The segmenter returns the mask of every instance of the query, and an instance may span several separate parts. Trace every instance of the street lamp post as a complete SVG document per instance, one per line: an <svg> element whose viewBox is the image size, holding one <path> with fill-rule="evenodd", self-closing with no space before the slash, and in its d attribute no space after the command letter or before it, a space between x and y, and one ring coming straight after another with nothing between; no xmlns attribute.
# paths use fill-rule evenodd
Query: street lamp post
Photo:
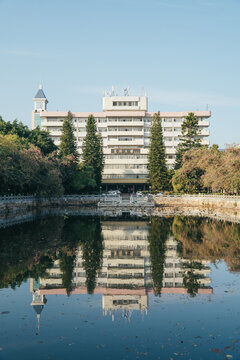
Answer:
<svg viewBox="0 0 240 360"><path fill-rule="evenodd" d="M101 185L100 188L100 196L101 198L102 187Z"/></svg>

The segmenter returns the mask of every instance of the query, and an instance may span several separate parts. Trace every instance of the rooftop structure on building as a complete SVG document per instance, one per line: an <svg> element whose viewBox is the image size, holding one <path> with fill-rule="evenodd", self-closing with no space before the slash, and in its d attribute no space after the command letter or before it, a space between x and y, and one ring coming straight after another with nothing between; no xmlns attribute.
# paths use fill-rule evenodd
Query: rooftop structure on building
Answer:
<svg viewBox="0 0 240 360"><path fill-rule="evenodd" d="M78 151L81 159L83 139L86 135L86 125L88 116L91 114L95 117L98 131L101 133L103 140L103 148L105 159L105 163L103 175L103 183L108 188L119 188L123 191L145 189L148 184L148 151L150 139L150 128L154 112L148 112L148 99L146 95L142 96L133 96L129 94L129 90L125 88L123 96L118 96L113 89L110 93L105 93L102 100L102 112L72 112L73 116L74 132L77 143ZM180 140L182 122L191 111L198 117L199 137L203 145L208 145L209 128L209 118L211 114L210 110L202 111L194 111L190 109L189 111L175 112L160 112L162 124L167 166L171 169L174 165L176 154L176 150ZM60 140L64 118L67 116L67 111L48 111L47 106L48 102L41 86L34 100L34 109L32 113L32 128L39 126L43 129L48 130L56 145L60 145Z"/></svg>

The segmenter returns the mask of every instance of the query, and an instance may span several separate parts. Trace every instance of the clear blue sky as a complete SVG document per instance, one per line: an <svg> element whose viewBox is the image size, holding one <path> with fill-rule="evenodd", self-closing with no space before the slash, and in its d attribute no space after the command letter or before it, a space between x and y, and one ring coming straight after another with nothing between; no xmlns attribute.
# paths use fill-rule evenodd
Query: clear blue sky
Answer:
<svg viewBox="0 0 240 360"><path fill-rule="evenodd" d="M104 89L110 89L113 84L119 93L129 85L133 94L139 95L143 86L149 98L149 111L205 110L208 103L212 112L210 141L223 147L227 143L240 142L240 78L239 74L240 60L240 0L87 0L40 0L0 0L0 86L0 114L6 120L19 119L29 126L31 120L32 100L42 79L45 93L49 101L49 110L94 111L101 111L101 100Z"/></svg>

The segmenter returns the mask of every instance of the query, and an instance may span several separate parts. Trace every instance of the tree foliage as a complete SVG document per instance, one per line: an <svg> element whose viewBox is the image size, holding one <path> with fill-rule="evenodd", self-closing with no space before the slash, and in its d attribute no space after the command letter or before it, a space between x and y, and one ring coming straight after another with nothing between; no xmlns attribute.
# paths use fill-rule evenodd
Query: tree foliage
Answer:
<svg viewBox="0 0 240 360"><path fill-rule="evenodd" d="M99 220L95 218L94 222L90 222L86 224L85 230L81 238L80 244L82 251L83 263L83 267L86 273L86 284L87 290L89 294L93 294L96 285L96 281L97 273L101 270L102 266L103 248L103 243L101 231L101 224Z"/></svg>
<svg viewBox="0 0 240 360"><path fill-rule="evenodd" d="M57 148L47 131L42 130L38 127L33 130L31 130L25 125L21 122L15 120L11 123L12 122L5 122L0 116L0 135L15 135L19 139L19 143L21 143L24 147L29 148L31 143L37 147L40 148L41 152L45 155L49 154L57 149Z"/></svg>
<svg viewBox="0 0 240 360"><path fill-rule="evenodd" d="M198 119L196 115L193 114L195 113L190 112L183 122L181 128L181 132L180 143L177 150L176 157L175 166L175 170L181 168L182 164L182 158L184 153L193 148L197 148L201 146L201 141L199 137L198 123Z"/></svg>
<svg viewBox="0 0 240 360"><path fill-rule="evenodd" d="M94 176L94 172L92 167L88 167L83 164L78 163L73 155L69 155L63 157L59 163L64 191L67 194L78 194L83 192L87 190L92 191L96 186L96 182Z"/></svg>
<svg viewBox="0 0 240 360"><path fill-rule="evenodd" d="M149 150L148 158L149 166L148 164L149 172L149 180L153 190L160 191L167 189L169 185L168 176L168 172L166 164L165 155L165 146L164 148L162 129L161 123L160 112L154 114L151 127L150 143Z"/></svg>
<svg viewBox="0 0 240 360"><path fill-rule="evenodd" d="M175 237L181 245L180 256L190 261L208 261L215 262L220 259L224 259L228 265L230 271L240 271L240 227L238 223L232 223L224 221L200 217L175 216L172 228Z"/></svg>
<svg viewBox="0 0 240 360"><path fill-rule="evenodd" d="M200 279L204 279L204 275L199 272L204 269L204 265L200 262L194 261L187 262L189 261L183 263L184 272L183 277L183 285L187 290L188 294L192 297L195 297L198 292L199 288L201 288L201 284Z"/></svg>
<svg viewBox="0 0 240 360"><path fill-rule="evenodd" d="M39 276L44 277L46 276L46 271L51 268L56 254L56 247L60 247L64 245L61 237L63 222L63 217L49 217L44 219L41 218L36 221L15 225L7 228L1 229L0 242L0 288L9 286L14 289L16 286L20 286L22 282L26 281L30 277L37 279Z"/></svg>
<svg viewBox="0 0 240 360"><path fill-rule="evenodd" d="M60 168L64 190L66 194L77 194L87 190L89 191L93 190L96 186L95 173L93 167L78 162L78 156L76 143L74 133L73 120L72 122L73 116L69 110L68 114L63 123L62 135L59 150L60 164Z"/></svg>
<svg viewBox="0 0 240 360"><path fill-rule="evenodd" d="M10 135L4 136L0 135L0 161L1 165L0 170L0 194L13 194L26 193L46 195L51 195L62 194L63 190L60 171L57 165L50 156L44 156L39 148L32 145L27 149L23 147L23 145L18 142L16 135Z"/></svg>
<svg viewBox="0 0 240 360"><path fill-rule="evenodd" d="M66 118L65 118L63 123L62 132L59 149L59 155L62 159L65 156L73 155L76 159L78 158L76 142L74 134L73 120L73 116L71 112L69 111Z"/></svg>
<svg viewBox="0 0 240 360"><path fill-rule="evenodd" d="M181 169L177 170L172 179L174 191L179 192L191 193L206 192L222 192L231 194L240 193L240 148L236 147L226 149L225 151L219 151L217 146L214 145L210 148L203 147L196 149L192 149L185 153L183 157L183 164Z"/></svg>
<svg viewBox="0 0 240 360"><path fill-rule="evenodd" d="M88 167L92 167L94 171L94 176L96 183L97 189L101 185L102 179L102 174L104 165L104 161L103 148L102 139L101 135L97 133L96 121L93 115L89 115L86 127L86 137L84 138L82 150L82 158L84 165Z"/></svg>
<svg viewBox="0 0 240 360"><path fill-rule="evenodd" d="M149 243L150 257L151 267L152 279L154 294L159 296L161 295L161 291L163 284L163 279L165 258L166 246L166 242L170 232L172 220L170 219L156 217L152 217L149 232Z"/></svg>
<svg viewBox="0 0 240 360"><path fill-rule="evenodd" d="M59 159L56 152L44 156L39 148L30 144L28 148L25 147L17 135L8 135L4 136L0 135L0 194L33 194L49 196L54 195L60 195L64 192L67 194L76 194L93 190L96 186L93 169L78 163L73 155L65 156Z"/></svg>
<svg viewBox="0 0 240 360"><path fill-rule="evenodd" d="M70 296L71 293L73 289L72 279L73 277L73 271L76 257L75 253L73 254L66 251L61 250L59 253L58 257L59 261L60 269L62 273L62 285L66 290L67 295Z"/></svg>

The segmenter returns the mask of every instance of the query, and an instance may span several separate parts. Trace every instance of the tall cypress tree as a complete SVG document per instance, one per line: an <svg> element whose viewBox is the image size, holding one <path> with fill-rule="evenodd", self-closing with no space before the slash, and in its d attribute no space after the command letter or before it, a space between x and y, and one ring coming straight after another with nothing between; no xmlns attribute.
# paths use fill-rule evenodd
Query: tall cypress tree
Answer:
<svg viewBox="0 0 240 360"><path fill-rule="evenodd" d="M168 186L168 174L165 157L165 146L164 148L162 129L161 123L160 112L154 114L152 123L151 128L150 142L148 158L149 164L149 179L153 190L161 191L166 189Z"/></svg>
<svg viewBox="0 0 240 360"><path fill-rule="evenodd" d="M67 254L67 252L61 251L60 251L59 255L59 259L60 269L62 272L62 285L66 290L67 295L70 296L71 293L73 289L72 279L73 277L73 272L76 256Z"/></svg>
<svg viewBox="0 0 240 360"><path fill-rule="evenodd" d="M175 167L174 165L175 170L179 169L182 165L182 157L184 153L192 148L201 146L201 139L198 138L199 133L198 126L198 119L196 115L194 113L190 112L183 122L181 127L181 131L182 133L180 139L180 143L177 150L176 156Z"/></svg>
<svg viewBox="0 0 240 360"><path fill-rule="evenodd" d="M82 157L84 165L90 166L94 169L95 179L98 188L101 184L102 178L102 173L104 165L103 147L101 135L97 133L96 121L93 115L89 115L86 127L86 137L84 138L82 152Z"/></svg>
<svg viewBox="0 0 240 360"><path fill-rule="evenodd" d="M73 117L72 113L69 111L67 116L64 120L62 130L61 142L59 148L59 156L62 157L70 155L72 155L77 159L78 156L76 142L74 134L73 120L72 122Z"/></svg>
<svg viewBox="0 0 240 360"><path fill-rule="evenodd" d="M97 279L97 275L101 270L102 266L103 252L103 241L101 231L101 224L99 219L91 223L85 223L85 228L82 234L82 239L80 243L82 249L83 267L86 273L86 284L87 290L89 294L93 294L96 284Z"/></svg>
<svg viewBox="0 0 240 360"><path fill-rule="evenodd" d="M172 218L161 218L157 217L152 217L151 223L149 231L149 246L150 254L151 270L153 289L155 295L160 296L163 284L164 268L166 248L166 242L171 230Z"/></svg>

